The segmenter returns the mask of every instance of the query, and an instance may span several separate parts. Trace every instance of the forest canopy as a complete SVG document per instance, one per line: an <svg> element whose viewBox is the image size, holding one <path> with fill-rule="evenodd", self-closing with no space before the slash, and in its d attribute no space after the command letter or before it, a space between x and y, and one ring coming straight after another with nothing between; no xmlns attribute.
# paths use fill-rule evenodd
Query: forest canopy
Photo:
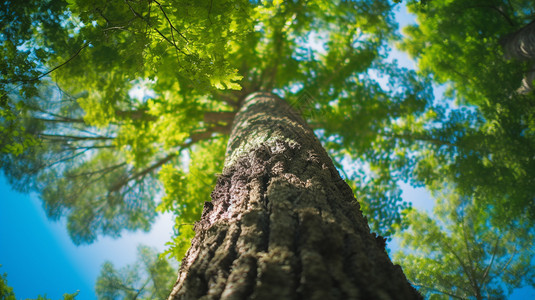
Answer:
<svg viewBox="0 0 535 300"><path fill-rule="evenodd" d="M192 225L199 217L222 168L228 136L235 115L247 94L269 90L289 102L307 120L354 192L373 230L387 237L430 221L412 211L410 203L401 199L401 182L439 193L447 190L456 195L450 204L483 214L469 218L496 230L487 234L498 234L514 223L517 232L532 235L535 216L535 98L533 90L535 50L535 2L526 0L493 0L403 1L418 20L400 31L393 14L400 1L261 1L227 0L188 1L138 0L112 1L96 0L31 0L0 2L0 98L0 166L14 189L38 194L50 219L66 218L69 234L75 244L91 243L103 234L116 237L126 230L148 230L158 214L171 211L176 217L175 235L167 254L181 259L193 234ZM417 70L404 69L389 55L395 44L417 61ZM443 96L432 91L440 85L447 88Z"/></svg>

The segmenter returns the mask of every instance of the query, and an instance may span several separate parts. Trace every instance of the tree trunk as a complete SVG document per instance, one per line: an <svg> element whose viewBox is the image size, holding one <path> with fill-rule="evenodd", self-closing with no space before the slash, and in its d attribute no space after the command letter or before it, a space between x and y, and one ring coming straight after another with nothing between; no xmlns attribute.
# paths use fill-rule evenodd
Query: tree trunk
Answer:
<svg viewBox="0 0 535 300"><path fill-rule="evenodd" d="M255 93L246 98L235 119L227 151L224 169L212 194L212 203L206 202L201 220L195 224L196 235L182 263L178 278L169 299L322 299L420 299L421 297L407 281L400 267L392 264L387 255L383 238L372 235L349 186L341 178L328 155L313 132L285 101L270 93Z"/></svg>
<svg viewBox="0 0 535 300"><path fill-rule="evenodd" d="M505 56L506 59L515 59L523 61L530 61L532 64L530 69L526 71L526 73L517 92L520 94L529 94L533 89L533 83L535 79L535 21L533 21L518 30L508 35L501 41Z"/></svg>

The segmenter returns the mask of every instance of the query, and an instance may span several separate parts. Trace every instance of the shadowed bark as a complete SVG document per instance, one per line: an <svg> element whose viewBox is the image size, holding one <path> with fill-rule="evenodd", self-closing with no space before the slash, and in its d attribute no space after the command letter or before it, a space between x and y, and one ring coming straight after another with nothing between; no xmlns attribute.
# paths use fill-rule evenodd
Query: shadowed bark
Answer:
<svg viewBox="0 0 535 300"><path fill-rule="evenodd" d="M400 267L392 265L384 248L384 239L371 233L350 188L341 178L323 147L304 121L281 99L269 93L256 93L247 97L235 119L227 151L224 169L212 194L212 202L206 202L201 220L195 224L196 235L182 263L178 279L168 299L372 299L421 299L420 295L408 283Z"/></svg>
<svg viewBox="0 0 535 300"><path fill-rule="evenodd" d="M506 36L502 41L505 57L507 59L515 59L525 61L529 61L533 63L531 69L527 71L523 79L520 88L516 91L520 94L527 94L533 90L533 82L535 79L535 21L533 21L518 30Z"/></svg>
<svg viewBox="0 0 535 300"><path fill-rule="evenodd" d="M535 21L533 21L518 30L508 35L504 38L502 42L504 50L505 57L508 59L530 60L531 61L535 60Z"/></svg>

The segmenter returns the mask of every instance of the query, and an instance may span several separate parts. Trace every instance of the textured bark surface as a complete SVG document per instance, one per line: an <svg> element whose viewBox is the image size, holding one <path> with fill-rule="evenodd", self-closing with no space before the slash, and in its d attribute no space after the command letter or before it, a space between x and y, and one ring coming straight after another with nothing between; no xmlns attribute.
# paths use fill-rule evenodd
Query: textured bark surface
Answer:
<svg viewBox="0 0 535 300"><path fill-rule="evenodd" d="M180 269L179 276L169 299L379 299L420 299L420 295L410 286L400 268L392 264L385 251L383 238L372 235L349 186L342 180L330 159L318 140L302 119L282 100L271 94L256 93L248 97L236 117L228 147L224 170L212 194L212 202L205 203L202 219L195 226L196 235Z"/></svg>
<svg viewBox="0 0 535 300"><path fill-rule="evenodd" d="M532 62L532 66L531 69L527 70L520 87L517 92L521 94L529 94L533 89L533 83L535 79L535 21L530 22L530 23L505 37L502 41L505 57L508 59L514 59L528 61Z"/></svg>
<svg viewBox="0 0 535 300"><path fill-rule="evenodd" d="M512 33L505 37L502 41L506 58L511 59L528 60L532 61L535 60L535 21L533 21L516 31Z"/></svg>

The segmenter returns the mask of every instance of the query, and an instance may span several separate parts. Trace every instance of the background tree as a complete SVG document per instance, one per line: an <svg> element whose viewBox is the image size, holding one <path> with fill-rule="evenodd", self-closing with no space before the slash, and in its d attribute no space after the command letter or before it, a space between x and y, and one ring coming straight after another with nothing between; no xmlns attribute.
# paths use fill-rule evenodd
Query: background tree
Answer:
<svg viewBox="0 0 535 300"><path fill-rule="evenodd" d="M401 264L410 281L424 294L430 299L504 299L516 288L528 285L535 287L535 274L532 267L534 254L532 243L535 233L526 215L518 216L512 221L497 220L493 219L489 208L479 204L476 200L460 196L453 189L437 196L432 217L423 212L413 210L406 215L409 229L400 234L402 250L395 254L395 260Z"/></svg>
<svg viewBox="0 0 535 300"><path fill-rule="evenodd" d="M533 38L534 1L467 1L457 0L453 1L430 1L424 6L410 0L409 7L417 16L417 23L404 29L408 37L401 42L401 47L417 60L420 71L423 75L432 77L434 82L446 86L445 98L450 99L452 104L437 113L427 124L435 124L431 130L419 130L420 137L440 145L426 153L430 158L416 168L422 173L420 177L429 187L442 185L442 178L454 183L463 195L490 203L503 218L528 213L532 221L534 217L533 195L534 161L532 154L535 150L534 117L535 98L533 92L524 88L533 66ZM499 209L504 206L509 208L509 212Z"/></svg>
<svg viewBox="0 0 535 300"><path fill-rule="evenodd" d="M100 275L97 279L96 288L97 299L165 299L168 295L174 281L176 270L168 260L158 254L148 246L138 246L138 260L135 264L126 266L119 270L115 269L111 262L105 262L102 267Z"/></svg>

